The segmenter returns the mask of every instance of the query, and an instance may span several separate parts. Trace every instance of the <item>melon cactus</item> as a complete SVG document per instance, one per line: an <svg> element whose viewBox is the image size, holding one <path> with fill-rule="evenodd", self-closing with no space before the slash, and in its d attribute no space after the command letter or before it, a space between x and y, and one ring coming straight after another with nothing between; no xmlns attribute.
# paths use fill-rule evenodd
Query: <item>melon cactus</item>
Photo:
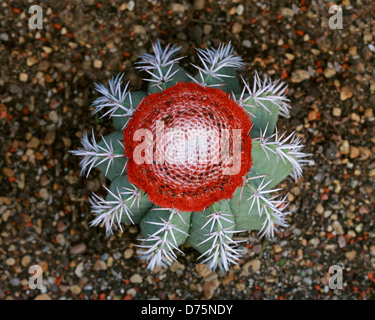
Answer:
<svg viewBox="0 0 375 320"><path fill-rule="evenodd" d="M252 85L237 75L237 70L244 67L243 59L235 55L231 44L221 44L217 49L197 49L200 65L193 65L197 71L193 76L178 65L181 57L176 57L180 48L170 45L163 48L159 41L152 44L153 54L141 55L138 67L149 75L147 92L129 91L129 82L123 86L123 73L109 80L108 86L96 84L96 90L102 95L93 102L94 113L113 119L114 131L97 142L93 131L91 139L84 132L81 147L70 152L81 157L81 173L88 175L93 168L97 168L109 179L109 186L103 186L107 193L105 197L95 194L89 199L94 217L90 225L105 227L108 235L118 228L122 231L128 224L139 224L143 235L138 250L150 269L160 266L167 266L177 259L177 253L183 254L183 245L187 243L201 253L200 260L211 269L219 268L224 272L239 261L242 250L236 233L257 230L260 237L273 238L280 229L288 226L286 197L279 194L279 183L290 175L297 181L302 177L302 168L308 160L302 150L301 139L294 133L280 133L276 126L279 116L289 118L289 100L286 96L287 85L279 81L273 81L266 76L263 81L256 72Z"/></svg>

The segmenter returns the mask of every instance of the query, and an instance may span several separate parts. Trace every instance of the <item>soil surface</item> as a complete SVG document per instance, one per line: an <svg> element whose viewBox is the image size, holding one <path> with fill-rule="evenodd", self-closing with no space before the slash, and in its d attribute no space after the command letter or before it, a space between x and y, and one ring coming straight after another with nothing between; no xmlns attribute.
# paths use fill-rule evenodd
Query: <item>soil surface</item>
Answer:
<svg viewBox="0 0 375 320"><path fill-rule="evenodd" d="M3 0L0 6L0 299L326 299L373 299L375 295L375 234L374 230L375 134L375 3L370 0L338 0L342 10L342 29L331 29L329 7L335 3L321 0L237 1L125 1L121 0L33 1L43 9L43 29L29 29L31 1ZM136 246L141 235L139 226L128 227L125 231L106 238L105 229L89 227L92 216L88 199L93 191L104 194L103 184L109 183L97 170L87 178L79 176L79 159L68 152L78 147L84 131L94 129L97 137L113 131L111 121L92 116L91 102L98 96L94 89L94 82L103 82L123 71L133 90L146 89L145 75L133 67L140 54L151 51L150 41L158 38L165 44L169 42L182 47L183 66L192 72L191 63L197 63L196 48L217 47L220 42L232 42L237 54L245 57L246 67L241 74L251 81L255 73L270 75L274 79L282 78L289 86L288 96L293 107L291 119L280 119L279 130L296 131L306 145L305 151L312 154L310 166L304 168L304 178L296 184L290 179L282 183L293 213L288 219L291 226L273 240L259 239L256 233L245 234L244 257L228 274L205 273L197 262L199 253L188 247L182 248L186 254L169 268L150 272L136 256ZM29 268L32 264L42 267L44 290L29 288ZM329 267L343 266L343 289L335 289L329 286Z"/></svg>

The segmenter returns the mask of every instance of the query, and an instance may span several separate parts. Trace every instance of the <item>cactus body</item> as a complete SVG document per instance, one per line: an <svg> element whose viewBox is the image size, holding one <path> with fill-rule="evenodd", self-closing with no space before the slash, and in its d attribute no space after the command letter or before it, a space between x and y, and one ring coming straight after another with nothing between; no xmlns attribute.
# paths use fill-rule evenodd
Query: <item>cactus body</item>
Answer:
<svg viewBox="0 0 375 320"><path fill-rule="evenodd" d="M112 182L110 186L110 191L107 196L106 199L107 202L116 201L116 197L114 195L122 197L121 199L127 207L129 211L129 215L123 214L121 219L121 223L127 223L125 224L134 223L139 223L144 215L149 211L153 205L153 203L149 201L148 197L146 193L130 184L126 175L122 175L115 178Z"/></svg>
<svg viewBox="0 0 375 320"><path fill-rule="evenodd" d="M122 174L126 173L126 160L125 156L123 152L124 149L122 144L123 142L123 136L121 132L115 131L102 139L98 144L99 147L113 146L113 151L114 155L118 155L120 157L115 157L112 162L111 160L100 163L97 167L109 180L113 180Z"/></svg>
<svg viewBox="0 0 375 320"><path fill-rule="evenodd" d="M134 107L134 106L138 106L141 102L147 95L145 92L139 91L134 91L136 92L132 92L127 96L122 105L128 109L130 110L135 108ZM123 109L119 108L114 114L112 117L112 120L114 125L114 129L117 131L122 131L126 126L129 120L129 118L126 113Z"/></svg>
<svg viewBox="0 0 375 320"><path fill-rule="evenodd" d="M141 244L141 258L147 262L150 269L158 265L167 266L177 259L177 252L182 253L180 246L187 243L200 252L201 257L208 268L227 271L230 265L237 263L241 255L234 233L257 229L260 236L273 237L280 227L288 227L286 198L274 194L281 190L277 185L290 175L297 181L302 175L302 166L308 161L299 137L294 134L280 134L276 127L278 116L289 117L289 101L286 97L286 86L282 83L272 81L267 77L263 80L256 74L252 85L242 79L243 87L236 73L244 64L241 58L235 56L232 45L220 45L218 49L197 50L201 66L196 66L197 74L193 76L182 69L177 62L182 58L176 58L179 48L168 45L164 50L158 41L152 45L154 53L142 55L139 68L150 74L148 92L128 92L128 83L123 90L122 82L123 74L109 79L109 86L95 84L101 96L94 101L94 113L101 113L112 118L115 130L97 144L93 134L91 142L85 132L82 141L82 147L71 152L81 157L82 173L89 172L96 166L111 182L106 199L94 194L90 201L95 218L92 222L93 226L104 225L108 233L125 223L139 223L144 237ZM168 127L178 127L184 129L178 139L193 132L204 139L203 146L197 142L185 144L185 140L169 140L164 136L159 140L154 140L159 131L157 119ZM192 154L202 160L205 151L214 149L222 157L199 164L187 161ZM157 147L161 140L164 152L172 152L169 161L159 162ZM149 129L142 136L136 137L140 129ZM237 149L235 142L235 130L239 131ZM229 170L235 168L236 163L241 165L236 172ZM186 161L173 165L173 159ZM188 157L184 157L178 152L187 151ZM141 145L142 149L136 158L136 152ZM239 155L240 161L236 162L234 155ZM202 127L213 131L201 132ZM233 136L225 135L232 130Z"/></svg>

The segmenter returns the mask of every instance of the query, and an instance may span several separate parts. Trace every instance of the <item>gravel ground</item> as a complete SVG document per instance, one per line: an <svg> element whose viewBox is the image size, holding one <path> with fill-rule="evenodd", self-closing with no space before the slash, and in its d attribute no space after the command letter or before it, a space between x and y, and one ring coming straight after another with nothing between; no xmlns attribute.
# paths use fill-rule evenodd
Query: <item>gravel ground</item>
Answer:
<svg viewBox="0 0 375 320"><path fill-rule="evenodd" d="M203 0L176 2L111 0L107 1L82 0L72 1L4 1L0 5L0 258L0 299L336 299L373 299L375 295L375 234L374 230L375 140L374 112L375 98L375 4L369 0L343 0L343 30L331 30L328 25L330 3L322 0L244 1L219 1ZM77 147L84 130L95 129L97 135L112 132L111 122L92 117L90 105L95 96L93 82L104 81L122 70L131 82L132 89L144 89L143 76L133 66L139 55L150 50L150 41L156 38L182 46L186 69L196 62L195 47L218 46L219 41L232 41L238 54L243 56L248 64L243 76L250 79L255 71L282 79L289 84L289 97L293 104L292 119L280 121L280 127L290 132L296 130L306 145L306 151L312 154L313 164L305 169L304 179L296 185L289 179L282 184L288 192L293 214L289 219L291 226L272 241L257 238L256 233L251 233L244 248L245 256L228 274L206 273L196 263L199 254L190 248L184 248L186 254L167 270L147 271L136 255L134 246L140 236L139 227L130 227L125 233L106 238L103 229L88 227L92 218L88 198L92 192L100 192L105 179L97 170L86 179L79 176L79 159L69 154L69 150ZM33 4L41 4L45 20L41 31L28 29L29 7ZM330 265L344 265L344 283L342 291L329 289ZM43 268L44 290L28 288L29 266L38 264Z"/></svg>

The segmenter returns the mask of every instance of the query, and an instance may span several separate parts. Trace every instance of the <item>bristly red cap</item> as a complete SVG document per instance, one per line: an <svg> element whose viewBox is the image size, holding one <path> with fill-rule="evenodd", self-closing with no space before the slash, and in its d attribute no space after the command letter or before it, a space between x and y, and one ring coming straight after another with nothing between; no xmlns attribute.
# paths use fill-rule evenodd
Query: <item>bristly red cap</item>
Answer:
<svg viewBox="0 0 375 320"><path fill-rule="evenodd" d="M232 100L220 89L206 88L194 83L180 83L159 93L154 93L146 97L135 111L124 132L125 155L129 159L127 167L129 181L147 193L152 202L162 207L173 208L183 211L200 211L219 200L230 199L237 187L243 183L243 178L252 166L251 154L250 119L246 112ZM234 147L233 129L240 129L240 150L241 154L239 170L234 174L225 174L223 170L232 168L233 163L217 158L204 158L204 154L209 150L220 153L224 150L221 138L224 131L229 130L229 156L233 156ZM133 141L134 134L139 129L147 129L153 134L152 149L153 162L136 163L134 156L134 150L144 142L145 138L140 141ZM158 150L157 137L160 128L157 124L163 123L164 128L163 145L162 151ZM188 138L188 148L185 139L196 135L199 139L199 149L195 143L191 144ZM164 161L156 161L158 152L165 155ZM167 135L168 130L178 130L177 135ZM185 138L175 140L176 136ZM198 161L202 158L207 161Z"/></svg>

